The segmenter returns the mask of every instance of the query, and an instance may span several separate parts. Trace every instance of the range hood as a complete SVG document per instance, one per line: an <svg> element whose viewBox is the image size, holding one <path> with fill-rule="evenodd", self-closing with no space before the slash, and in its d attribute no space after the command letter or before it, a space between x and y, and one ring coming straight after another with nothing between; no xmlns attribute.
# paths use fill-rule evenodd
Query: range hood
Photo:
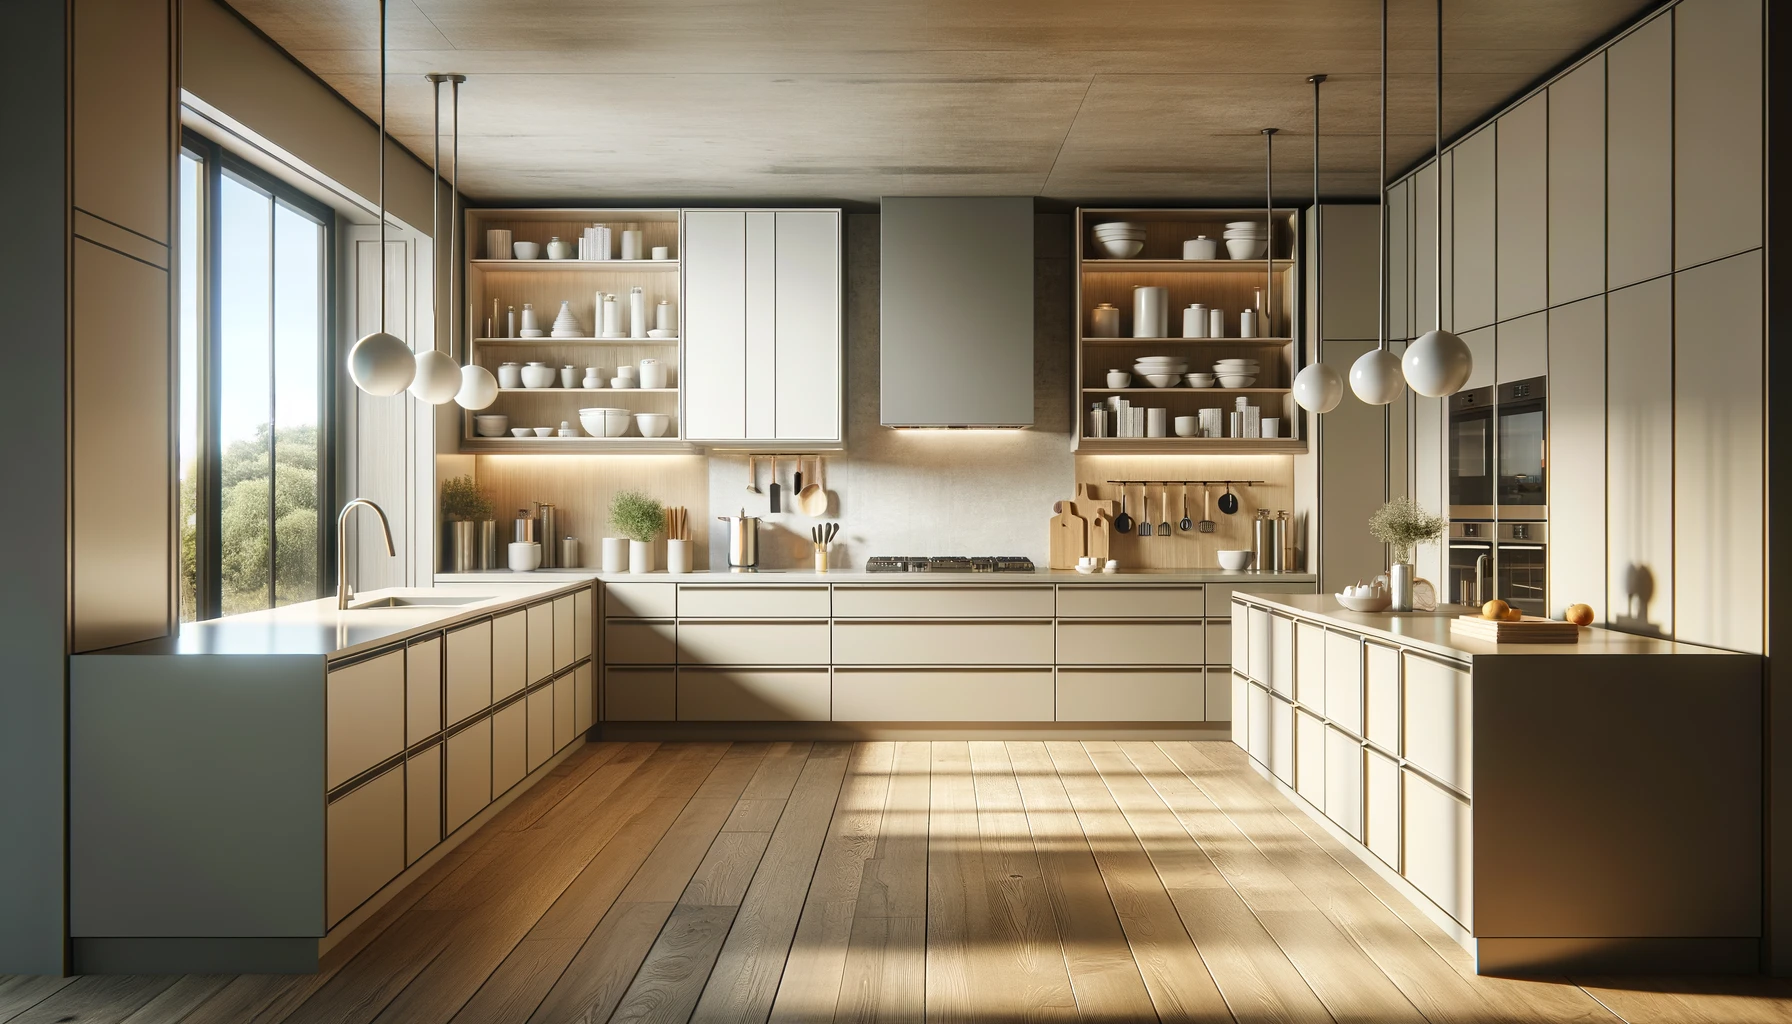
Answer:
<svg viewBox="0 0 1792 1024"><path fill-rule="evenodd" d="M884 197L881 209L880 327L881 423L887 427L979 428L1031 426L1034 422L1034 264L1033 201L1031 197L960 198Z"/></svg>

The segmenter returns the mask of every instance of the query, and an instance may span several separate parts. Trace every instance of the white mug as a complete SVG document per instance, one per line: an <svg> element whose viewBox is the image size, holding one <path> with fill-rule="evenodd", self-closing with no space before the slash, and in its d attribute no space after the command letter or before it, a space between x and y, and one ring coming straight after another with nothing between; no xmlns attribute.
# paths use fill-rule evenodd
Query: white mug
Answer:
<svg viewBox="0 0 1792 1024"><path fill-rule="evenodd" d="M1174 420L1174 432L1177 437L1195 437L1198 432L1198 420L1196 416L1177 416Z"/></svg>
<svg viewBox="0 0 1792 1024"><path fill-rule="evenodd" d="M1261 419L1260 424L1261 436L1265 438L1274 438L1279 437L1279 431L1280 417L1266 417Z"/></svg>
<svg viewBox="0 0 1792 1024"><path fill-rule="evenodd" d="M539 567L541 559L541 549L539 544L534 542L513 542L508 545L508 566L513 571L533 571Z"/></svg>
<svg viewBox="0 0 1792 1024"><path fill-rule="evenodd" d="M653 260L670 260L669 246L654 246L651 250L651 256Z"/></svg>

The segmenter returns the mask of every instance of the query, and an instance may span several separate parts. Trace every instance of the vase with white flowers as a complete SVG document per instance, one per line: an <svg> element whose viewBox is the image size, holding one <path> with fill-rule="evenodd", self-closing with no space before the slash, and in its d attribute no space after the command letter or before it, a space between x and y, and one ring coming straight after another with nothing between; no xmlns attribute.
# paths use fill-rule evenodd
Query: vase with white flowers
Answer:
<svg viewBox="0 0 1792 1024"><path fill-rule="evenodd" d="M1414 572L1412 561L1416 545L1437 541L1443 533L1445 522L1442 517L1429 513L1411 498L1402 496L1390 501L1369 518L1369 531L1375 539L1389 546L1391 559L1389 577L1393 611L1412 611Z"/></svg>

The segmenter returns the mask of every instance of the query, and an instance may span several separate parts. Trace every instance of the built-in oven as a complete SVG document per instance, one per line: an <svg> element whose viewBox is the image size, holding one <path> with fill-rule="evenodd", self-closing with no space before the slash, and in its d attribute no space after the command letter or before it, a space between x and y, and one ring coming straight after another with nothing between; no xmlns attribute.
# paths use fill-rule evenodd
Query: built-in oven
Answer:
<svg viewBox="0 0 1792 1024"><path fill-rule="evenodd" d="M1547 455L1546 418L1547 378L1537 377L1499 385L1496 406L1497 440L1496 519L1503 523L1519 521L1547 521Z"/></svg>
<svg viewBox="0 0 1792 1024"><path fill-rule="evenodd" d="M1492 598L1494 544L1494 524L1486 521L1452 521L1449 526L1447 587L1442 599L1465 605L1477 606Z"/></svg>
<svg viewBox="0 0 1792 1024"><path fill-rule="evenodd" d="M1500 522L1497 527L1494 543L1494 595L1528 615L1546 616L1547 551L1547 524L1539 522Z"/></svg>
<svg viewBox="0 0 1792 1024"><path fill-rule="evenodd" d="M1452 521L1494 520L1496 506L1494 473L1495 455L1494 388L1484 387L1461 391L1450 397L1447 430L1449 478L1449 516Z"/></svg>

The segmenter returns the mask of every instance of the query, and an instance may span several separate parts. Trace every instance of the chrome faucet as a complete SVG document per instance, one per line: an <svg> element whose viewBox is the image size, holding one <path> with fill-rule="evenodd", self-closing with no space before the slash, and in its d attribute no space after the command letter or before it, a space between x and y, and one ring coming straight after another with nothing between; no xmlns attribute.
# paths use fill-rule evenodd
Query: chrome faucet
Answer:
<svg viewBox="0 0 1792 1024"><path fill-rule="evenodd" d="M353 595L353 589L348 579L348 558L345 533L349 514L356 505L365 506L373 510L379 518L389 556L397 557L386 515L378 505L364 498L355 498L346 503L339 513L337 529L338 563L338 578L337 597L339 610L346 610Z"/></svg>
<svg viewBox="0 0 1792 1024"><path fill-rule="evenodd" d="M1486 597L1483 587L1483 581L1487 575L1486 568L1491 560L1491 555L1483 554L1477 557L1475 565L1476 578L1475 583L1475 601L1477 605L1485 603Z"/></svg>

